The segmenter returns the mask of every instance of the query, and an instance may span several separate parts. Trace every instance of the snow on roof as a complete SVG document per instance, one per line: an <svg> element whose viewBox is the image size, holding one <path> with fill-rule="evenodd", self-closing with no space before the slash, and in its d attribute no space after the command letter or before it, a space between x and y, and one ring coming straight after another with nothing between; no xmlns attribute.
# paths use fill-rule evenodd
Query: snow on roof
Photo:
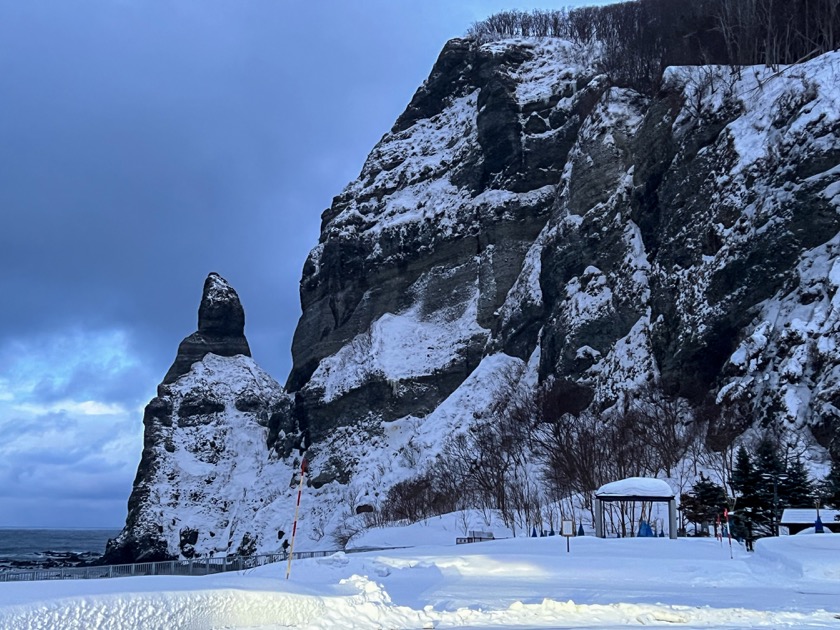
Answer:
<svg viewBox="0 0 840 630"><path fill-rule="evenodd" d="M816 508L805 508L797 509L789 508L783 510L782 516L780 522L784 524L812 524L816 521L817 513ZM828 509L820 509L819 513L822 523L830 523L840 519L840 510Z"/></svg>
<svg viewBox="0 0 840 630"><path fill-rule="evenodd" d="M660 479L641 477L633 477L605 484L597 490L596 496L600 498L607 497L641 497L662 498L666 497L670 498L674 497L674 493L668 483Z"/></svg>

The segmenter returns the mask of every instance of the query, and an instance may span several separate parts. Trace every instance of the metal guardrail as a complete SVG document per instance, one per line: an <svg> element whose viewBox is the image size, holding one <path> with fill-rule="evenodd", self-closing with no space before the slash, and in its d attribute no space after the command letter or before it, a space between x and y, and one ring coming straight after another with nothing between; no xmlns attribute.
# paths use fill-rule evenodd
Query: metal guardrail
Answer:
<svg viewBox="0 0 840 630"><path fill-rule="evenodd" d="M46 569L20 570L15 569L5 570L0 569L0 582L78 579L95 579L134 576L162 575L182 575L186 576L205 575L230 571L239 571L288 560L287 552L245 556L210 557L181 560L114 565L101 565L78 567L63 567ZM293 559L302 559L329 556L342 550L328 550L330 551L294 552Z"/></svg>

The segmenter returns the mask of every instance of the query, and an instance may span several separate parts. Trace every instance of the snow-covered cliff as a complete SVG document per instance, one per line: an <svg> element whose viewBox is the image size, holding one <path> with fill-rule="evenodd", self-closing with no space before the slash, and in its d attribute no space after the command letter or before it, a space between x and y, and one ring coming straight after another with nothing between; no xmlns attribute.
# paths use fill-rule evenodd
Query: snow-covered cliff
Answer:
<svg viewBox="0 0 840 630"><path fill-rule="evenodd" d="M211 273L206 280L199 310L198 330L182 342L174 362L154 398L144 410L144 450L128 506L127 524L117 539L109 542L106 558L111 562L160 559L253 550L257 536L255 514L283 490L271 487L281 476L287 484L290 475L285 464L271 457L267 444L272 416L289 403L281 386L253 362L244 333L244 311L234 290L220 275Z"/></svg>
<svg viewBox="0 0 840 630"><path fill-rule="evenodd" d="M293 347L295 366L286 387L298 393L316 442L333 429L360 421L426 417L463 384L485 358L501 353L520 362L537 361L539 379L561 375L594 388L596 405L610 406L627 390L655 378L670 393L696 401L711 393L720 401L749 400L757 419L799 427L812 426L823 444L834 431L836 377L832 318L834 239L840 225L840 91L837 86L840 58L836 53L783 69L699 67L668 69L661 92L653 97L610 85L606 77L596 75L574 48L558 40L514 40L482 45L457 39L447 45L430 76L394 127L372 151L360 174L324 213L321 241L307 260L301 287L303 311Z"/></svg>
<svg viewBox="0 0 840 630"><path fill-rule="evenodd" d="M361 505L378 506L389 486L416 473L435 457L446 438L487 414L493 392L512 380L527 388L553 376L574 381L593 392L593 408L606 409L650 381L691 404L710 399L747 406L753 421L795 432L811 443L840 445L840 334L835 307L840 265L840 53L784 68L671 68L655 97L609 84L570 43L551 40L507 40L483 45L467 40L451 40L402 116L371 152L359 175L323 214L321 238L305 263L301 285L302 316L293 343L294 365L284 391L243 356L219 357L209 353L166 386L146 411L147 440L126 529L114 550L145 536L160 555L276 548L291 527L297 447L307 445L312 472L302 508L302 547L333 547L332 533Z"/></svg>

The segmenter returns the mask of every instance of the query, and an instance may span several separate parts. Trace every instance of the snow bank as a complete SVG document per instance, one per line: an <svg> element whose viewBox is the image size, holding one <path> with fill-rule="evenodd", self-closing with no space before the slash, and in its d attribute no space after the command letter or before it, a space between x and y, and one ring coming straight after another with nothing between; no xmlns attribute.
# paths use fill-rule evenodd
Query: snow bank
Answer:
<svg viewBox="0 0 840 630"><path fill-rule="evenodd" d="M757 540L755 547L756 557L773 566L788 579L792 577L810 580L840 582L840 536L815 534L810 536L784 536Z"/></svg>
<svg viewBox="0 0 840 630"><path fill-rule="evenodd" d="M657 627L708 628L790 627L799 628L836 627L840 604L840 536L801 536L758 541L754 555L711 539L620 539L572 538L569 554L561 537L505 539L465 545L437 544L295 561L290 579L285 581L285 563L237 573L202 577L144 577L64 582L7 583L0 590L0 629L41 629L254 628L345 628L566 627L610 628L645 625ZM458 515L448 515L414 527L397 529L403 543L432 542L457 524Z"/></svg>

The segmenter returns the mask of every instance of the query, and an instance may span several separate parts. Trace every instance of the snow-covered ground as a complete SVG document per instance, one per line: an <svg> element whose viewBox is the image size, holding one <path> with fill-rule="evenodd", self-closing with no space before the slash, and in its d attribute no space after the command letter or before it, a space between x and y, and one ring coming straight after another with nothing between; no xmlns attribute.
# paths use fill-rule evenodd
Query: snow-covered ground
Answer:
<svg viewBox="0 0 840 630"><path fill-rule="evenodd" d="M41 629L300 628L612 628L632 626L680 628L840 628L840 535L791 536L757 541L755 553L749 554L735 543L732 548L713 539L618 539L572 538L569 554L561 537L507 539L464 545L453 544L460 528L458 516L452 515L403 528L371 530L359 539L358 545L399 544L415 547L347 554L294 562L290 579L285 579L286 564L271 565L244 572L203 577L142 577L82 581L7 583L0 586L0 629Z"/></svg>

